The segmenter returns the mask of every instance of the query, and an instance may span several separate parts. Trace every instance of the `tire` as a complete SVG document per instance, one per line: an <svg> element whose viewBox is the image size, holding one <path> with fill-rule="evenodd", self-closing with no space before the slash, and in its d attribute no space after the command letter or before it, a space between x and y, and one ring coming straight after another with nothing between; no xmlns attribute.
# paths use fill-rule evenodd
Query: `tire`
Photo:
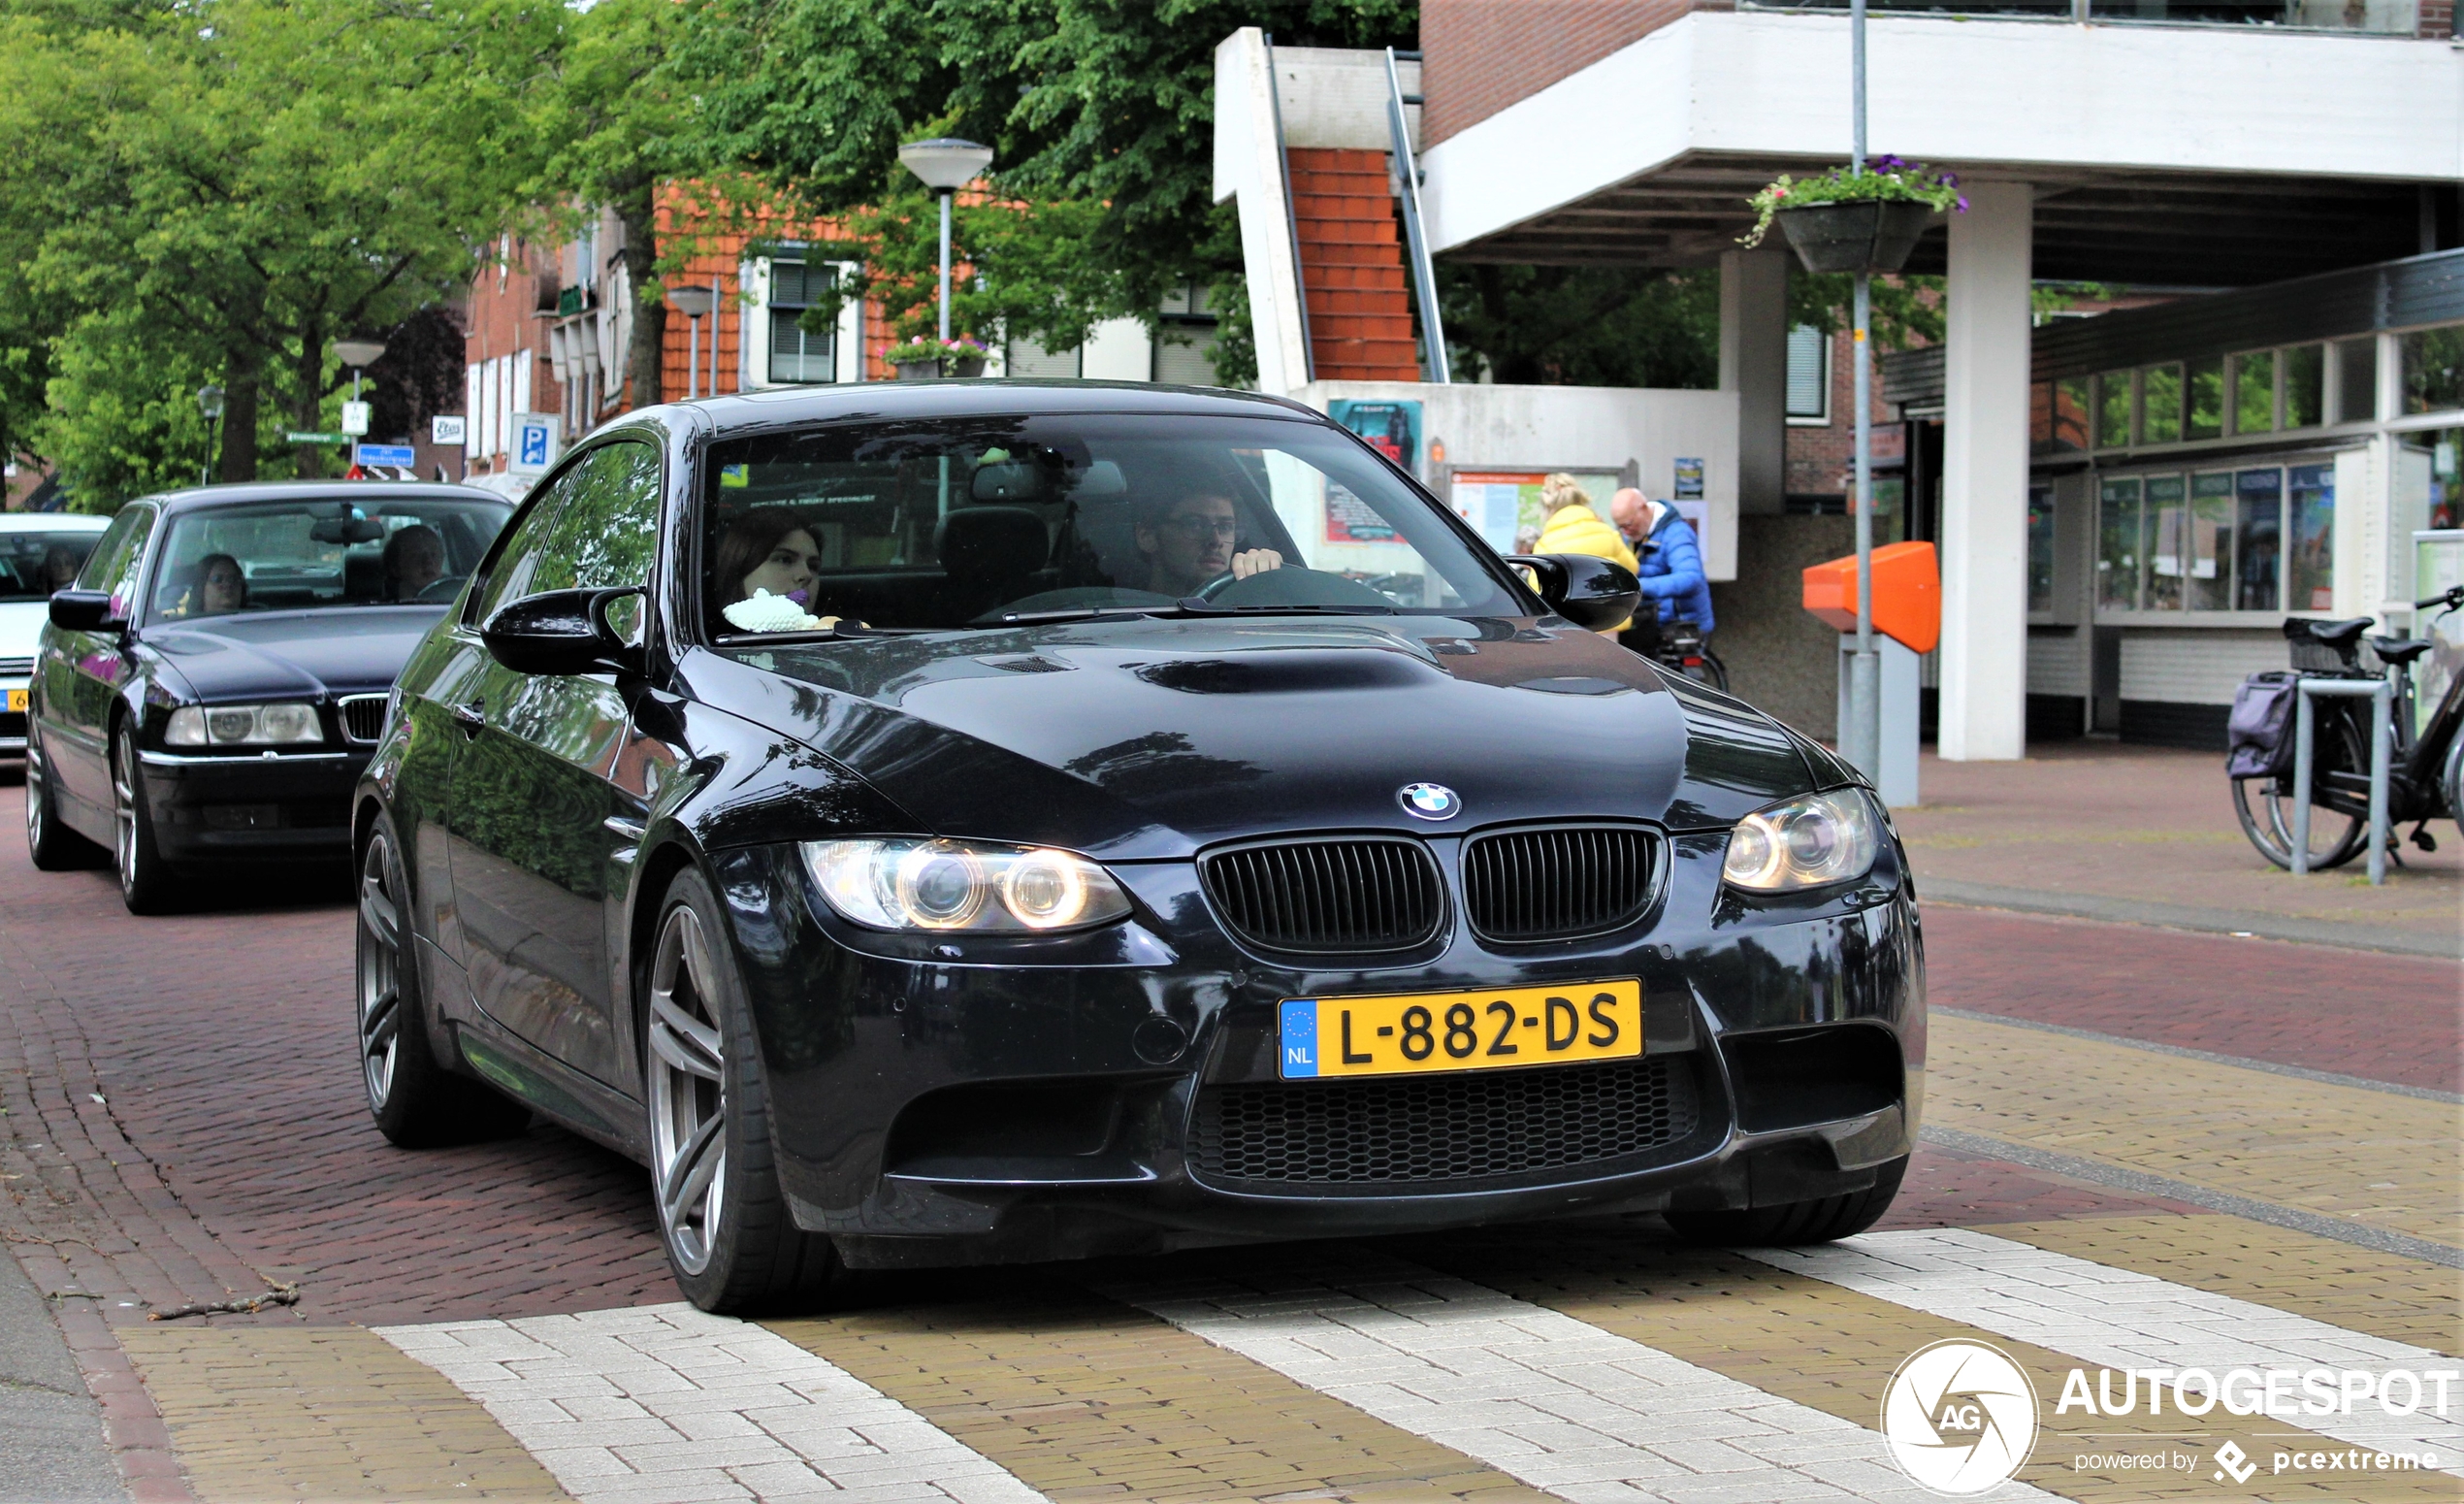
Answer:
<svg viewBox="0 0 2464 1504"><path fill-rule="evenodd" d="M112 744L112 777L113 793L114 860L124 905L133 915L154 915L173 911L179 899L182 883L159 852L145 793L143 767L129 730L124 724L114 733Z"/></svg>
<svg viewBox="0 0 2464 1504"><path fill-rule="evenodd" d="M430 1148L509 1136L528 1127L530 1110L482 1084L449 1071L435 1058L407 918L408 890L390 820L379 814L360 857L356 927L355 1017L363 1087L375 1124L389 1141L403 1148Z"/></svg>
<svg viewBox="0 0 2464 1504"><path fill-rule="evenodd" d="M1872 1226L1888 1211L1904 1178L1908 1161L1904 1158L1881 1165L1871 1188L1829 1197L1744 1210L1668 1212L1665 1219L1679 1237L1689 1242L1726 1246L1790 1246L1822 1243L1851 1236Z"/></svg>
<svg viewBox="0 0 2464 1504"><path fill-rule="evenodd" d="M2231 779L2234 807L2246 837L2272 865L2290 870L2295 803L2290 796L2279 790L2279 780L2271 776ZM2342 866L2363 852L2368 842L2367 818L2313 805L2308 869L2316 871ZM2361 734L2349 717L2321 717L2314 745L2315 774L2330 770L2364 770L2370 766Z"/></svg>
<svg viewBox="0 0 2464 1504"><path fill-rule="evenodd" d="M2445 763L2442 789L2448 817L2459 825L2459 834L2464 834L2464 734L2459 734L2451 743Z"/></svg>
<svg viewBox="0 0 2464 1504"><path fill-rule="evenodd" d="M814 1309L843 1295L851 1281L827 1237L796 1228L777 1178L767 1120L766 1087L743 985L727 943L724 917L711 886L697 869L686 869L665 893L640 994L648 1002L643 1052L653 1192L670 1268L683 1294L703 1311L731 1315L789 1308Z"/></svg>
<svg viewBox="0 0 2464 1504"><path fill-rule="evenodd" d="M56 871L85 868L100 865L105 855L101 848L61 822L38 740L30 733L25 763L24 788L27 840L31 864L40 870Z"/></svg>

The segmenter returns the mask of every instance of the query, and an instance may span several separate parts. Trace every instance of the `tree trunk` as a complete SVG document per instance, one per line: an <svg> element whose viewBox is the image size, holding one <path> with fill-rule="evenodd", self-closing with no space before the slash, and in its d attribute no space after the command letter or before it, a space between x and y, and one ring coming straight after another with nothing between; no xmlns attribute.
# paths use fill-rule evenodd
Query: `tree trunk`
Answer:
<svg viewBox="0 0 2464 1504"><path fill-rule="evenodd" d="M261 363L253 350L228 357L223 377L224 403L214 473L216 479L226 482L251 482L258 477L257 437L261 393Z"/></svg>
<svg viewBox="0 0 2464 1504"><path fill-rule="evenodd" d="M630 407L647 407L663 402L664 344L666 310L665 296L653 300L643 295L657 278L655 184L645 179L637 189L622 195L613 206L624 231L623 260L632 302L625 372L630 390L623 394Z"/></svg>
<svg viewBox="0 0 2464 1504"><path fill-rule="evenodd" d="M297 334L299 348L297 382L294 404L294 424L299 431L318 431L322 429L323 368L326 341L321 316L312 315L302 322ZM301 444L294 447L297 478L320 478L324 474L324 444Z"/></svg>

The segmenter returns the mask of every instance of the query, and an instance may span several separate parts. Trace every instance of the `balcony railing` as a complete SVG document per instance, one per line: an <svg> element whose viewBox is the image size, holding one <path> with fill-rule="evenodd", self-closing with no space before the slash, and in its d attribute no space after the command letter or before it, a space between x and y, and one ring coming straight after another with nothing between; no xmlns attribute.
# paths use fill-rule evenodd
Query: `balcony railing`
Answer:
<svg viewBox="0 0 2464 1504"><path fill-rule="evenodd" d="M1971 3L1951 3L1947 0L1869 0L1869 9L1878 14L2014 17L2083 22L2240 26L2413 36L2419 31L2418 0L1975 0ZM1740 9L1845 12L1849 0L1801 0L1786 5L1741 0Z"/></svg>

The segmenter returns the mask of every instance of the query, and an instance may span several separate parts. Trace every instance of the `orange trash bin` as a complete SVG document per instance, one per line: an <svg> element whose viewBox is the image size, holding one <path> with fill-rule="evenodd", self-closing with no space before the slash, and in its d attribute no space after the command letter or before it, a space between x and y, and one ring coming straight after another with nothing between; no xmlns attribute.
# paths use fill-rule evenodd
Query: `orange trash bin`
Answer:
<svg viewBox="0 0 2464 1504"><path fill-rule="evenodd" d="M1920 654L1934 650L1940 637L1941 592L1937 559L1933 543L1914 540L1872 549L1873 623L1876 630ZM1841 633L1855 632L1858 602L1856 558L1853 554L1803 569L1802 599L1803 607Z"/></svg>

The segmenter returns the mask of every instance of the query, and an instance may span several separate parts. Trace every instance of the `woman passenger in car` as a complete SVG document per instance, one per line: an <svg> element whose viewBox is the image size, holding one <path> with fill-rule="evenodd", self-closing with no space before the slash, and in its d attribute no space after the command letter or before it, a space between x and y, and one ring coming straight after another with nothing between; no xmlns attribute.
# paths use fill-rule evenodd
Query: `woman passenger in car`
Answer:
<svg viewBox="0 0 2464 1504"><path fill-rule="evenodd" d="M232 614L245 609L247 590L244 572L235 557L227 553L212 553L200 558L192 584L183 593L178 605L165 611L165 616L189 618Z"/></svg>
<svg viewBox="0 0 2464 1504"><path fill-rule="evenodd" d="M803 522L788 508L772 507L748 512L726 530L713 553L712 587L721 605L751 599L758 589L803 604L820 569L821 551Z"/></svg>

